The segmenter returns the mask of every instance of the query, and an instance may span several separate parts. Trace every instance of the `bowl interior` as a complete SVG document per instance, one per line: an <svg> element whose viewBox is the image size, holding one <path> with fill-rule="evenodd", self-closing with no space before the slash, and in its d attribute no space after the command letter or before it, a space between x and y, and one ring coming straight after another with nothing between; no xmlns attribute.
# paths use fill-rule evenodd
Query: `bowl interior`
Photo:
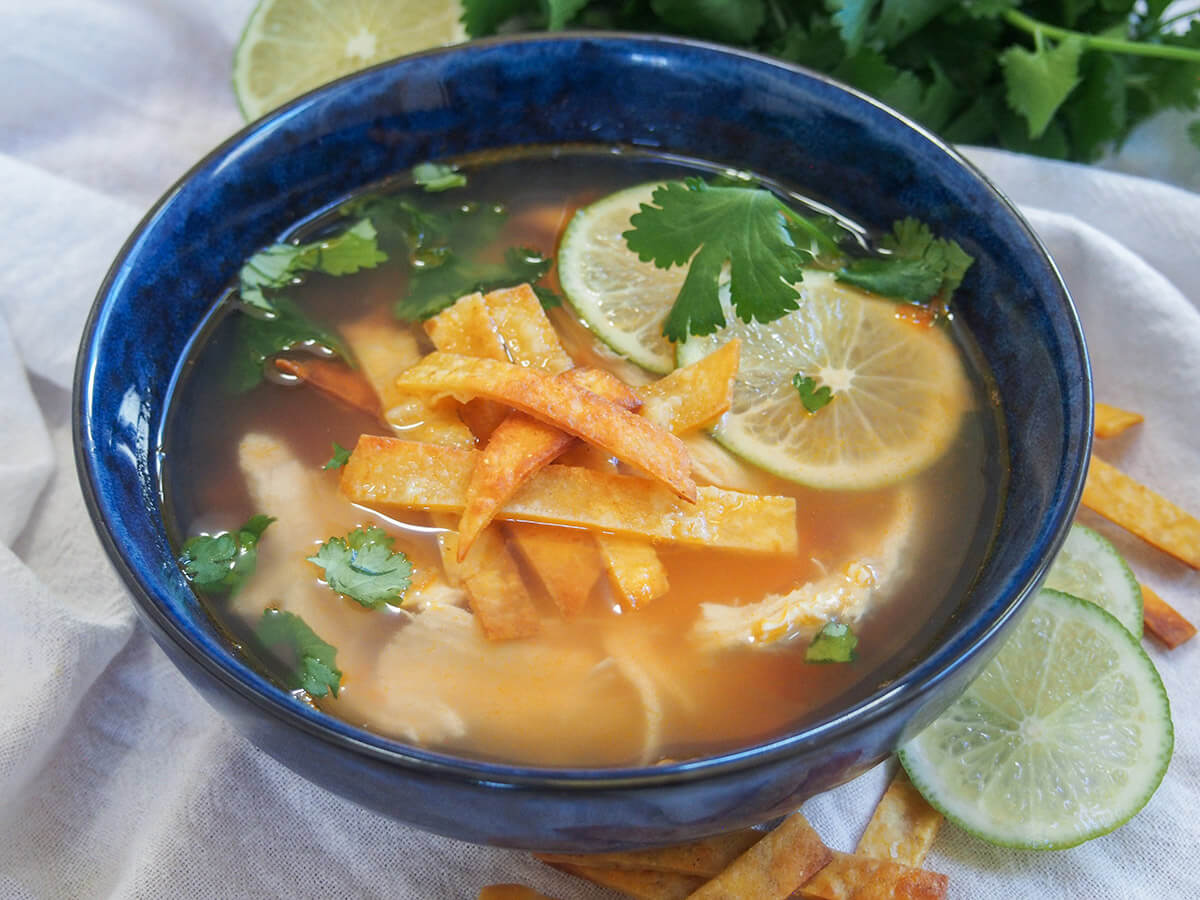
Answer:
<svg viewBox="0 0 1200 900"><path fill-rule="evenodd" d="M637 146L756 171L802 187L806 194L876 228L913 214L976 257L962 289L961 315L979 344L1001 392L1012 467L990 556L930 654L894 684L866 699L840 721L886 707L902 690L921 691L969 658L1035 586L1075 510L1090 442L1091 397L1088 364L1077 320L1058 275L1028 227L976 172L946 147L885 108L818 76L758 57L671 38L581 35L482 41L386 64L308 95L244 130L196 166L148 215L117 259L98 297L81 349L77 379L77 445L85 495L109 550L146 613L194 660L268 711L385 757L440 766L454 761L373 736L300 705L241 662L209 620L180 574L163 527L157 459L169 391L188 341L245 259L298 221L363 186L425 161L494 148L575 143ZM679 771L746 762L747 755L779 752L814 735L812 730L746 751L679 767ZM539 774L513 767L470 762L468 769L501 780Z"/></svg>

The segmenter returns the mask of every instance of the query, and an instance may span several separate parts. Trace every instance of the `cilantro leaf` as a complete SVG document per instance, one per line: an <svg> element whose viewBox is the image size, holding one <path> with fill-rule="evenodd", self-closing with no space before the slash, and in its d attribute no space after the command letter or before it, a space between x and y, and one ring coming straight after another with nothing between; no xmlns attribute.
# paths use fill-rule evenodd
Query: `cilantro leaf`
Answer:
<svg viewBox="0 0 1200 900"><path fill-rule="evenodd" d="M486 292L527 282L532 284L548 272L553 261L533 249L513 247L506 250L504 263L479 263L460 258L457 254L437 268L415 270L410 279L407 294L393 305L394 316L404 321L418 321L427 319L453 304L459 297L479 291Z"/></svg>
<svg viewBox="0 0 1200 900"><path fill-rule="evenodd" d="M337 441L332 442L333 453L330 459L323 465L322 470L329 470L343 467L348 462L351 455L351 451L341 446Z"/></svg>
<svg viewBox="0 0 1200 900"><path fill-rule="evenodd" d="M266 528L275 520L269 516L259 514L251 517L236 532L221 532L215 535L200 534L185 541L179 562L184 573L196 588L213 593L236 592L255 571L257 560L257 544Z"/></svg>
<svg viewBox="0 0 1200 900"><path fill-rule="evenodd" d="M265 361L276 354L310 342L326 347L348 362L353 357L338 336L311 319L289 300L278 295L273 299L274 315L268 319L244 312L236 317L234 341L225 383L235 392L244 392L254 387L263 379Z"/></svg>
<svg viewBox="0 0 1200 900"><path fill-rule="evenodd" d="M805 653L805 661L812 663L851 663L856 657L855 649L858 643L858 638L847 625L828 621L813 639Z"/></svg>
<svg viewBox="0 0 1200 900"><path fill-rule="evenodd" d="M730 299L741 320L769 322L797 308L799 295L793 284L802 280L802 267L812 255L797 247L787 226L789 209L767 190L749 187L712 187L699 178L664 183L654 190L651 204L644 204L631 218L632 229L623 233L627 246L642 259L664 269L692 261L683 286L663 324L663 335L676 343L692 335L708 335L725 324L718 293L718 282L725 263L730 263Z"/></svg>
<svg viewBox="0 0 1200 900"><path fill-rule="evenodd" d="M399 600L409 586L412 566L403 552L392 552L393 538L377 526L355 529L344 538L332 536L309 560L323 569L326 581L330 588L369 608L376 608L382 604Z"/></svg>
<svg viewBox="0 0 1200 900"><path fill-rule="evenodd" d="M834 395L832 389L827 385L817 386L816 380L811 376L805 376L800 373L796 373L793 378L793 383L807 412L812 415L830 403Z"/></svg>
<svg viewBox="0 0 1200 900"><path fill-rule="evenodd" d="M303 689L313 697L322 697L331 692L337 698L343 673L335 667L336 649L320 638L302 618L289 612L271 608L265 610L255 630L255 637L270 649L283 648L291 659L284 660L290 667L288 682L294 687Z"/></svg>
<svg viewBox="0 0 1200 900"><path fill-rule="evenodd" d="M454 166L446 164L430 162L424 162L413 167L412 174L415 183L421 186L428 192L439 192L454 188L465 186L468 178Z"/></svg>
<svg viewBox="0 0 1200 900"><path fill-rule="evenodd" d="M547 22L546 27L550 30L562 30L591 0L543 0L547 10Z"/></svg>
<svg viewBox="0 0 1200 900"><path fill-rule="evenodd" d="M766 3L762 0L740 0L732 3L727 0L651 0L651 9L667 26L686 34L737 43L749 42L760 29L766 17Z"/></svg>
<svg viewBox="0 0 1200 900"><path fill-rule="evenodd" d="M377 246L375 229L371 221L363 218L336 236L304 244L281 243L270 246L252 256L242 267L239 274L239 294L243 303L268 314L276 312L276 304L264 293L264 289L280 289L293 283L302 272L314 271L336 276L353 273L365 268L373 268L388 258Z"/></svg>
<svg viewBox="0 0 1200 900"><path fill-rule="evenodd" d="M518 15L533 13L539 11L539 0L462 0L463 12L461 20L469 36L473 38L494 33L499 27Z"/></svg>
<svg viewBox="0 0 1200 900"><path fill-rule="evenodd" d="M848 51L853 55L864 43L867 33L870 17L879 0L830 0L829 5L836 10L832 18L837 26Z"/></svg>
<svg viewBox="0 0 1200 900"><path fill-rule="evenodd" d="M837 279L875 293L915 303L925 303L937 296L949 299L974 261L956 242L935 238L927 225L910 217L893 223L893 232L880 243L889 256L857 259L846 265L836 273Z"/></svg>
<svg viewBox="0 0 1200 900"><path fill-rule="evenodd" d="M1016 45L1009 48L999 56L1007 88L1006 98L1011 108L1027 120L1029 137L1037 138L1044 133L1055 113L1079 82L1079 60L1084 48L1083 41L1072 37L1064 40L1054 47L1039 46L1032 52Z"/></svg>

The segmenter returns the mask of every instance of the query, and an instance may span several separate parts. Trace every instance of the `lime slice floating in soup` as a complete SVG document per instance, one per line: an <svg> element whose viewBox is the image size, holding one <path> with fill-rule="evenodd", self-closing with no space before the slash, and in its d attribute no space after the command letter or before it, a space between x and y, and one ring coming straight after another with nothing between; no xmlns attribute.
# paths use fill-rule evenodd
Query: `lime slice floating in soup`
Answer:
<svg viewBox="0 0 1200 900"><path fill-rule="evenodd" d="M557 259L560 283L570 304L598 338L624 357L655 373L667 373L675 368L675 349L662 334L662 324L688 274L685 266L662 269L641 260L628 248L621 234L631 228L630 220L642 203L649 203L657 182L620 190L577 212L562 237Z"/></svg>
<svg viewBox="0 0 1200 900"><path fill-rule="evenodd" d="M770 323L744 323L726 307L727 327L709 336L691 338L677 349L680 365L691 364L735 336L742 340L741 360L731 408L714 429L713 436L729 450L776 475L817 488L849 490L873 489L900 481L926 468L947 450L958 433L961 417L970 404L970 387L951 336L939 327L913 323L897 315L897 306L840 283L826 272L805 273L799 309ZM797 377L810 379L817 391L829 387L828 401L813 412L796 386Z"/></svg>
<svg viewBox="0 0 1200 900"><path fill-rule="evenodd" d="M458 0L437 0L431 3L414 0L261 0L250 16L234 55L233 88L244 116L250 121L310 89L387 59L464 40L466 35L460 20L463 11Z"/></svg>
<svg viewBox="0 0 1200 900"><path fill-rule="evenodd" d="M1073 525L1066 541L1055 559L1045 582L1046 587L1062 591L1095 603L1108 611L1136 637L1141 637L1143 629L1143 602L1140 586L1128 565L1109 541L1092 529L1079 525Z"/></svg>
<svg viewBox="0 0 1200 900"><path fill-rule="evenodd" d="M1031 603L1000 652L951 708L900 750L900 758L917 789L950 820L991 843L1027 849L1063 849L1106 833L1127 821L1147 803L1165 773L1173 749L1173 730L1167 696L1157 671L1139 643L1113 616L1094 604L1057 591L1043 590Z"/></svg>

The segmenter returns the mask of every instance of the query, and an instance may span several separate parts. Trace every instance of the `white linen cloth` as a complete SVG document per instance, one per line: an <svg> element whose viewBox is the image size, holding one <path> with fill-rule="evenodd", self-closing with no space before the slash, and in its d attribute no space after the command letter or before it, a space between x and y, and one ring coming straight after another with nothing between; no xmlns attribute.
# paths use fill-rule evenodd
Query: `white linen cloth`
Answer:
<svg viewBox="0 0 1200 900"><path fill-rule="evenodd" d="M469 898L484 884L518 880L562 899L611 896L538 865L524 854L473 846L419 832L310 785L252 747L204 703L149 638L92 530L76 479L70 440L69 392L79 332L107 266L144 210L203 153L242 125L228 85L232 49L253 0L190 3L185 0L64 0L31 4L0 0L6 36L0 52L0 204L10 224L0 244L0 628L5 677L0 697L0 897L333 897ZM990 151L969 154L1024 210L1058 262L1079 307L1090 343L1099 398L1146 413L1146 425L1098 450L1195 513L1200 506L1200 196L1153 181ZM1115 833L1066 852L1030 853L992 847L947 824L926 864L949 875L954 898L1158 898L1200 896L1200 692L1196 686L1200 639L1169 653L1147 640L1173 704L1177 747L1163 785L1141 814ZM891 771L886 764L837 791L810 800L804 811L831 847L851 850ZM1193 621L1200 621L1200 575L1101 522L1143 578Z"/></svg>

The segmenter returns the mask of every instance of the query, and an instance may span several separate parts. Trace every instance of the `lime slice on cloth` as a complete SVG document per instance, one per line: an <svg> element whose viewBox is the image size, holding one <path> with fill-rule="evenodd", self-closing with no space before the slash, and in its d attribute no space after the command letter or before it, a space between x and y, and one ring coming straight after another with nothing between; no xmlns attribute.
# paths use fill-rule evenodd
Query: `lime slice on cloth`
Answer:
<svg viewBox="0 0 1200 900"><path fill-rule="evenodd" d="M557 260L560 283L570 304L591 330L605 344L643 368L662 374L675 369L675 348L661 333L663 322L681 288L687 272L686 265L663 269L642 261L628 249L621 234L631 228L630 219L643 203L649 203L657 182L620 190L578 211L569 224L560 243Z"/></svg>
<svg viewBox="0 0 1200 900"><path fill-rule="evenodd" d="M1119 621L1096 605L1054 590L1043 590L1033 599L1005 645L956 703L898 753L917 790L950 820L988 842L1025 849L1063 849L1109 832L1136 814L1147 803L1165 773L1173 749L1173 730L1167 696L1157 671L1139 643Z"/></svg>
<svg viewBox="0 0 1200 900"><path fill-rule="evenodd" d="M1140 587L1135 576L1125 561L1109 541L1092 529L1077 524L1072 526L1067 539L1054 561L1045 581L1045 587L1065 592L1097 604L1108 611L1136 637L1141 638L1143 630L1143 601Z"/></svg>
<svg viewBox="0 0 1200 900"><path fill-rule="evenodd" d="M458 0L423 2L416 0L261 0L250 16L234 54L233 85L240 108L248 120L255 119L300 94L339 77L394 57L465 40L466 34L460 20L463 11Z"/></svg>
<svg viewBox="0 0 1200 900"><path fill-rule="evenodd" d="M931 465L946 451L958 433L960 421L971 402L970 387L951 337L941 328L913 323L897 316L897 306L840 283L827 273L813 271L797 286L801 294L800 309L767 324L741 322L726 304L727 327L707 337L692 337L678 348L679 364L692 364L735 336L742 340L741 359L731 408L713 430L713 436L730 451L780 477L823 489L866 490L893 484ZM807 410L792 379L799 374L833 390L832 401L812 414Z"/></svg>

